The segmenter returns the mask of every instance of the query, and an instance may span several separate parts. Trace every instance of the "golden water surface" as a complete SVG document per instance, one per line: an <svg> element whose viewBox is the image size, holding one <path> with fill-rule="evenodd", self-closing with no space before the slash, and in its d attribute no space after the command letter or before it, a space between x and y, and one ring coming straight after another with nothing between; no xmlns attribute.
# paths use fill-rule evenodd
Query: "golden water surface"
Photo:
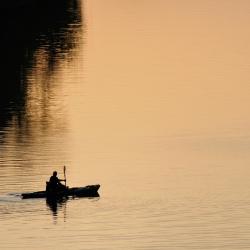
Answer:
<svg viewBox="0 0 250 250"><path fill-rule="evenodd" d="M4 16L1 46L3 52L1 69L0 108L0 229L1 249L166 249L172 250L217 249L250 249L250 180L250 119L249 112L250 74L250 2L243 0L200 1L136 0L73 0L63 1L39 14L27 13L26 18L16 13ZM16 195L22 192L43 190L45 182L54 169L63 177L63 164L67 167L67 186L80 186L101 183L100 198L92 199L70 199L52 207L43 200L22 200Z"/></svg>

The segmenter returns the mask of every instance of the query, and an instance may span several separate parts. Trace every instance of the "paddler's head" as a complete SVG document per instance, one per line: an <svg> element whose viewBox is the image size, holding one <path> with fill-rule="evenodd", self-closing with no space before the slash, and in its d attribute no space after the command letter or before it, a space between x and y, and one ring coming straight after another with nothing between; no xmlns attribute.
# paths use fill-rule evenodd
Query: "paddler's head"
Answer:
<svg viewBox="0 0 250 250"><path fill-rule="evenodd" d="M53 174L53 176L57 176L57 171L54 171Z"/></svg>

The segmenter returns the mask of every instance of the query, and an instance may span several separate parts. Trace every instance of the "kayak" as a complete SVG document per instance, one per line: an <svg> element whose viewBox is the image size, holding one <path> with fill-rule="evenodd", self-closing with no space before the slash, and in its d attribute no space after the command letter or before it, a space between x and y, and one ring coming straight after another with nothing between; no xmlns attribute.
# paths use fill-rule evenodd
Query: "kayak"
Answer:
<svg viewBox="0 0 250 250"><path fill-rule="evenodd" d="M89 185L84 187L80 187L66 188L66 189L54 192L38 191L39 192L26 193L22 193L21 195L23 199L40 198L46 198L55 199L59 198L72 196L75 197L99 197L99 195L98 191L100 187L100 185L98 184L96 185Z"/></svg>

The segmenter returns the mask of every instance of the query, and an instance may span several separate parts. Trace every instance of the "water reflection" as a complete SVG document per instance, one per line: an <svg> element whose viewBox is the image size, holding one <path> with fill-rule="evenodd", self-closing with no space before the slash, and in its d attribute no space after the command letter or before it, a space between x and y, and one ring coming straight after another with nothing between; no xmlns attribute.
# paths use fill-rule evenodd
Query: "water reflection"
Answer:
<svg viewBox="0 0 250 250"><path fill-rule="evenodd" d="M0 16L1 26L1 36L0 43L2 63L0 69L1 76L0 93L0 141L3 141L3 130L11 124L26 131L30 121L39 118L38 122L42 123L45 130L48 126L49 108L48 108L50 97L56 91L54 86L51 86L51 78L62 62L66 60L70 60L74 57L74 53L82 26L81 5L80 1L74 0L62 0L58 1L40 1L39 6L35 6L18 9L0 10L2 12ZM29 102L29 96L36 97L34 102Z"/></svg>
<svg viewBox="0 0 250 250"><path fill-rule="evenodd" d="M48 207L51 211L54 218L56 219L59 211L62 211L63 212L63 216L65 220L66 218L66 204L68 200L68 198L66 197L64 197L60 199L46 199L46 203Z"/></svg>

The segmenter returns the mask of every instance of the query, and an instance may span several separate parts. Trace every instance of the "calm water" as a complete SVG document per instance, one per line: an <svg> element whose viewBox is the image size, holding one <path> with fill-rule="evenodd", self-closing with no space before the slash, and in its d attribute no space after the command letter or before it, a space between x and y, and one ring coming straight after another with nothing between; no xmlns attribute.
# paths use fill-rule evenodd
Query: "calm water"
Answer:
<svg viewBox="0 0 250 250"><path fill-rule="evenodd" d="M1 11L1 32L0 141L0 227L1 249L155 249L184 250L205 249L250 249L250 233L250 119L249 112L250 74L250 5L249 1L211 1L125 0L121 1L109 0L63 0L31 10ZM54 169L63 177L63 165L67 165L67 185L80 186L101 183L100 197L92 199L69 199L57 204L47 204L45 200L22 200L14 194L29 191L43 190L45 182Z"/></svg>

